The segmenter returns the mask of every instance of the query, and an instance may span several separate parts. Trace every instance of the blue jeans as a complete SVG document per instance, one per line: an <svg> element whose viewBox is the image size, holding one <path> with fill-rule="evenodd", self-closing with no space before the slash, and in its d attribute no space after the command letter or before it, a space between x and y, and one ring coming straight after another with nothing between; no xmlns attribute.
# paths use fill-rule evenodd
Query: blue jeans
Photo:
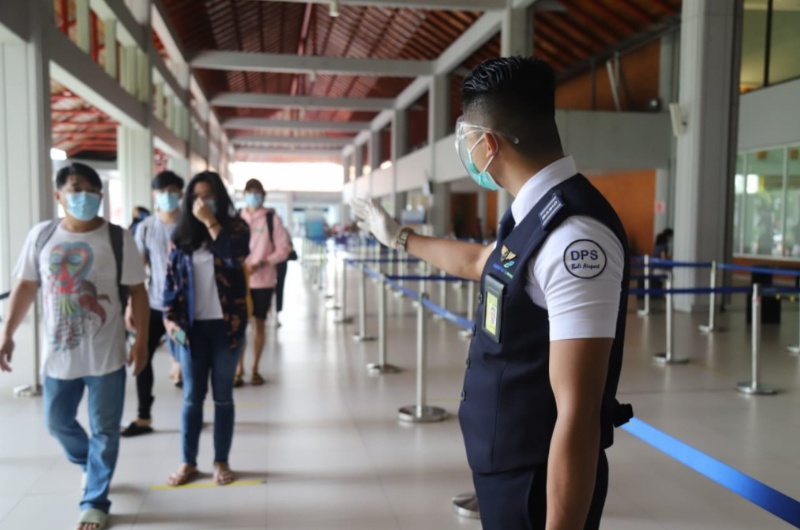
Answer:
<svg viewBox="0 0 800 530"><path fill-rule="evenodd" d="M119 450L120 432L125 393L126 372L124 367L107 375L65 380L45 377L43 388L46 421L49 431L60 443L68 459L82 468L87 476L87 485L80 506L82 510L95 509L108 513L111 504L108 498L110 484L116 464ZM91 439L77 420L77 410L83 396L84 388L88 388L88 408Z"/></svg>
<svg viewBox="0 0 800 530"><path fill-rule="evenodd" d="M238 359L241 348L232 351L227 334L227 325L222 319L209 321L196 321L188 334L189 343L187 348L181 348L181 366L183 379L182 449L184 463L196 466L200 434L203 424L203 404L208 390L209 372L210 374L215 411L214 422L214 432L215 462L227 463L233 438L235 414L233 398L233 382Z"/></svg>

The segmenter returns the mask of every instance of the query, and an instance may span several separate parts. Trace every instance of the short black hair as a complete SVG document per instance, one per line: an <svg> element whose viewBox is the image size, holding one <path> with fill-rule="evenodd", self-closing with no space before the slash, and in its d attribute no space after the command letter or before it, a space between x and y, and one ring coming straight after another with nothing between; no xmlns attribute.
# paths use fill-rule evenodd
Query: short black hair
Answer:
<svg viewBox="0 0 800 530"><path fill-rule="evenodd" d="M153 178L151 186L153 190L161 190L171 186L175 186L183 190L185 183L183 178L182 178L172 171L168 170L159 173Z"/></svg>
<svg viewBox="0 0 800 530"><path fill-rule="evenodd" d="M265 189L262 182L258 179L252 178L246 182L244 190L246 191L250 190L255 189L265 192Z"/></svg>
<svg viewBox="0 0 800 530"><path fill-rule="evenodd" d="M474 69L464 80L461 91L462 108L467 121L473 124L491 128L517 138L520 142L513 145L514 149L526 156L532 157L547 153L561 152L561 144L555 120L555 76L551 67L544 61L528 57L515 56L487 60Z"/></svg>
<svg viewBox="0 0 800 530"><path fill-rule="evenodd" d="M89 166L78 162L74 162L69 165L62 168L57 172L56 179L56 189L60 190L65 186L69 177L74 175L79 176L87 180L92 187L101 190L103 189L103 184L101 178L95 170Z"/></svg>

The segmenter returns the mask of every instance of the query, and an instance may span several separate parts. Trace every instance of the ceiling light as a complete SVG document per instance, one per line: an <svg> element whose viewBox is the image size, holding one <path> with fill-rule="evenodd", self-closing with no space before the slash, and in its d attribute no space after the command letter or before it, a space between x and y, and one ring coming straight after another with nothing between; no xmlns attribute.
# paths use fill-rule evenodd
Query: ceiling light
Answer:
<svg viewBox="0 0 800 530"><path fill-rule="evenodd" d="M63 150L56 148L51 148L50 152L50 156L51 160L60 161L67 160L67 153Z"/></svg>
<svg viewBox="0 0 800 530"><path fill-rule="evenodd" d="M339 7L340 8L338 0L334 0L330 2L329 13L330 17L337 17L341 14L340 13Z"/></svg>

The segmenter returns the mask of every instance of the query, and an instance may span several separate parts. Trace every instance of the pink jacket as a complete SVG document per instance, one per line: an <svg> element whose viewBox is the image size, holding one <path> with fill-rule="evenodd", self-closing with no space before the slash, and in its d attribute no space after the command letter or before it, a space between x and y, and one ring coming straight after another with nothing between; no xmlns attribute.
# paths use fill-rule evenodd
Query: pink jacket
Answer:
<svg viewBox="0 0 800 530"><path fill-rule="evenodd" d="M250 276L250 289L275 288L277 281L277 274L276 265L285 261L291 249L290 237L283 225L280 217L271 210L260 208L251 215L246 208L241 211L241 217L250 225L250 253L246 261L251 271ZM272 238L274 245L270 240L267 224L267 211L273 212L273 231ZM256 269L259 262L265 262L266 266Z"/></svg>

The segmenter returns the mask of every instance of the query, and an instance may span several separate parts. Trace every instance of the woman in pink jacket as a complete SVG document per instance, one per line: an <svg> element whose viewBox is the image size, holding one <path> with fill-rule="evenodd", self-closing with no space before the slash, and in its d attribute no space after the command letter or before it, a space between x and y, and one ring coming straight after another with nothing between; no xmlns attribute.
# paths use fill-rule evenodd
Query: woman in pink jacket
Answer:
<svg viewBox="0 0 800 530"><path fill-rule="evenodd" d="M261 182L256 179L251 179L245 185L245 201L247 206L240 214L250 227L250 253L246 261L249 270L250 288L253 304L253 325L254 337L253 344L252 385L262 385L265 379L259 374L259 364L266 341L266 318L271 306L273 296L277 281L277 265L285 261L291 249L289 236L278 215L273 211L263 207L266 193ZM234 386L239 387L243 385L245 351L239 361Z"/></svg>

